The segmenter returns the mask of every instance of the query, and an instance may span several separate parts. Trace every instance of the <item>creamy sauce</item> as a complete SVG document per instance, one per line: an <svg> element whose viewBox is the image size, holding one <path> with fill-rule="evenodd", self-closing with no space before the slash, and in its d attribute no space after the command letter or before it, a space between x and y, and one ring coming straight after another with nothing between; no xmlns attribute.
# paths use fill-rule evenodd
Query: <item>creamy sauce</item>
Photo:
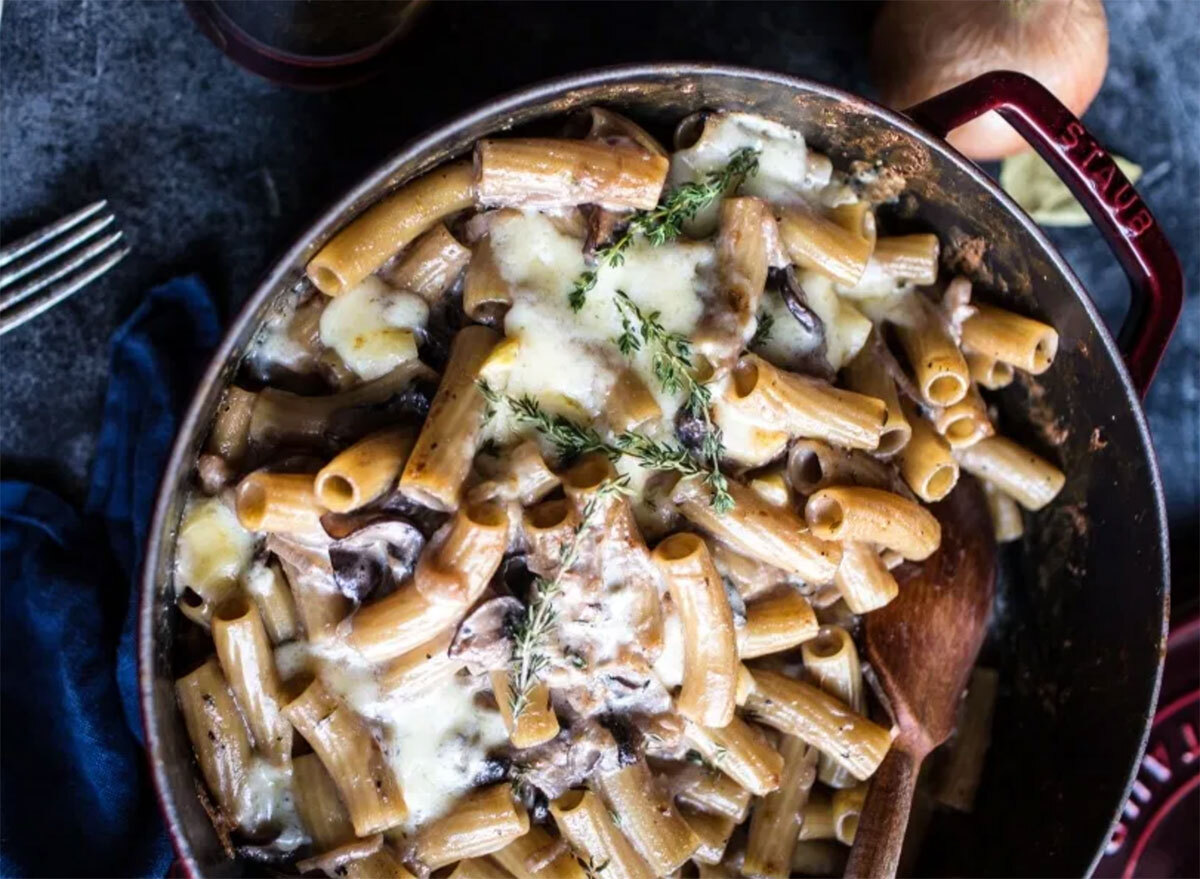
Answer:
<svg viewBox="0 0 1200 879"><path fill-rule="evenodd" d="M187 503L180 527L176 545L175 576L176 593L181 593L189 586L201 594L214 587L237 580L250 559L255 543L254 535L242 528L235 513L218 498L193 497Z"/></svg>
<svg viewBox="0 0 1200 879"><path fill-rule="evenodd" d="M404 362L417 356L416 332L424 328L428 321L428 304L417 294L393 289L376 276L370 276L355 288L329 301L320 317L320 338L323 345L334 350L346 365L364 380L380 377Z"/></svg>

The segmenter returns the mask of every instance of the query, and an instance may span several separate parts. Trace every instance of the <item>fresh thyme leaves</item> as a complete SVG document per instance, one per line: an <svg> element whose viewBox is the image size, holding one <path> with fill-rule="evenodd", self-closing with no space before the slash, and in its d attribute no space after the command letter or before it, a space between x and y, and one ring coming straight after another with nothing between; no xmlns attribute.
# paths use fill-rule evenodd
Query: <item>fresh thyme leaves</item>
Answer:
<svg viewBox="0 0 1200 879"><path fill-rule="evenodd" d="M709 410L712 401L710 388L694 377L690 341L683 334L667 331L659 319L659 312L644 313L624 291L617 290L613 300L621 316L623 331L616 341L618 347L627 357L640 350L643 342L652 353L652 369L662 388L669 394L686 393L685 409L703 420L706 429L701 452L708 464L707 468L696 468L712 491L712 506L721 515L732 509L734 502L728 491L728 483L720 469L720 460L724 453L721 430L712 422ZM680 469L683 463L672 459L673 466L654 469ZM684 449L677 447L688 463L696 467Z"/></svg>
<svg viewBox="0 0 1200 879"><path fill-rule="evenodd" d="M774 322L774 317L768 312L759 310L757 317L757 326L748 346L748 348L753 349L761 345L766 343L769 339L773 330Z"/></svg>
<svg viewBox="0 0 1200 879"><path fill-rule="evenodd" d="M695 217L698 211L720 198L727 192L739 186L744 179L757 171L759 151L748 147L736 151L725 166L707 173L703 181L690 182L670 191L656 208L635 213L622 233L608 245L597 250L595 254L595 267L585 271L577 278L568 296L569 306L575 311L582 309L588 293L595 287L599 269L604 266L615 267L624 263L625 252L638 234L644 236L652 246L660 246L676 238L681 234L685 223Z"/></svg>
<svg viewBox="0 0 1200 879"><path fill-rule="evenodd" d="M621 476L606 481L593 493L581 512L580 520L573 530L571 539L562 549L558 570L552 579L537 578L531 586L531 596L524 613L514 629L509 674L509 707L514 723L528 704L538 678L549 663L546 643L556 621L553 599L562 591L564 577L577 561L585 533L596 513L607 499L629 493L629 477Z"/></svg>
<svg viewBox="0 0 1200 879"><path fill-rule="evenodd" d="M561 457L569 459L591 452L601 452L614 461L623 455L629 455L649 469L678 472L686 476L698 476L713 489L712 507L720 514L732 509L733 501L727 490L727 480L719 471L713 471L696 461L682 445L653 439L632 429L619 434L612 443L605 442L594 428L581 425L562 415L548 413L530 396L515 398L500 394L481 380L477 386L492 405L506 404L519 423L532 425L553 444ZM703 452L709 460L717 461L722 451L719 432L713 425L705 441Z"/></svg>
<svg viewBox="0 0 1200 879"><path fill-rule="evenodd" d="M682 390L687 392L686 408L695 413L711 404L711 394L708 388L695 380L692 374L691 347L689 339L680 333L668 332L659 320L660 312L656 311L646 314L621 290L616 290L614 301L622 319L623 332L617 340L618 348L627 355L640 350L644 342L652 353L652 368L663 389L672 395Z"/></svg>
<svg viewBox="0 0 1200 879"><path fill-rule="evenodd" d="M488 407L485 413L485 420L490 419L500 405L507 405L518 423L531 425L550 440L561 457L569 459L594 451L602 451L614 459L619 454L606 443L594 429L577 424L563 415L547 413L534 398L528 395L515 398L498 393L485 381L481 379L475 383L487 401Z"/></svg>

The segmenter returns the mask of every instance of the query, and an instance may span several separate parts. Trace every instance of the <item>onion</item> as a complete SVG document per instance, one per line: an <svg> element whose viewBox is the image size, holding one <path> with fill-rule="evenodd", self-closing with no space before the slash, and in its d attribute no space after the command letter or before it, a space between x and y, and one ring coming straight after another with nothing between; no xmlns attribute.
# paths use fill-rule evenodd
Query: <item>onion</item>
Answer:
<svg viewBox="0 0 1200 879"><path fill-rule="evenodd" d="M1108 61L1108 28L1101 0L889 0L882 8L872 30L871 73L885 103L901 110L988 71L1009 69L1025 73L1040 81L1076 115L1081 115L1101 87ZM992 111L949 134L948 141L967 156L980 160L999 159L1029 148L1024 139Z"/></svg>

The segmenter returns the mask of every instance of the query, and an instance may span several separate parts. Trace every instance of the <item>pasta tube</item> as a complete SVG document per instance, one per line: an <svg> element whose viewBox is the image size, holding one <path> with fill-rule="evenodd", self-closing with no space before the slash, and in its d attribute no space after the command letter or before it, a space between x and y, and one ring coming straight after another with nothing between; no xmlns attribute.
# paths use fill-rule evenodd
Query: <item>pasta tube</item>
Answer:
<svg viewBox="0 0 1200 879"><path fill-rule="evenodd" d="M966 395L958 403L934 411L933 422L936 429L946 440L951 448L961 448L972 445L985 437L994 435L995 431L988 416L986 405L975 386L971 385Z"/></svg>
<svg viewBox="0 0 1200 879"><path fill-rule="evenodd" d="M587 879L581 864L571 855L570 848L561 841L553 838L539 826L533 825L527 834L520 836L498 851L492 854L492 858L516 879Z"/></svg>
<svg viewBox="0 0 1200 879"><path fill-rule="evenodd" d="M748 601L761 597L774 590L777 586L787 583L788 575L780 569L736 552L727 545L719 540L708 538L707 543L714 564L723 577L728 579L743 598Z"/></svg>
<svg viewBox="0 0 1200 879"><path fill-rule="evenodd" d="M258 471L245 477L239 484L236 491L236 511L242 526L250 531L299 535L324 534L320 519L322 509L315 492L313 474L273 473Z"/></svg>
<svg viewBox="0 0 1200 879"><path fill-rule="evenodd" d="M627 368L621 371L607 401L607 409L606 414L614 431L621 432L634 429L648 422L659 419L662 414L661 408L646 384L634 370Z"/></svg>
<svg viewBox="0 0 1200 879"><path fill-rule="evenodd" d="M415 695L444 683L465 666L464 662L449 655L448 649L453 639L453 631L448 629L426 643L414 648L388 663L381 671L379 682L382 689L391 696L408 696Z"/></svg>
<svg viewBox="0 0 1200 879"><path fill-rule="evenodd" d="M886 410L876 454L885 457L894 455L906 446L912 434L908 416L902 407L894 381L879 361L871 356L870 352L864 350L844 369L845 382L854 392L884 401Z"/></svg>
<svg viewBox="0 0 1200 879"><path fill-rule="evenodd" d="M324 447L332 435L337 437L343 416L363 407L379 405L402 393L417 379L433 379L436 375L418 359L412 358L401 363L385 375L338 393L319 396L303 396L273 388L266 388L257 395L249 429L249 440L258 447L292 443Z"/></svg>
<svg viewBox="0 0 1200 879"><path fill-rule="evenodd" d="M235 466L241 462L247 448L251 420L258 394L231 384L225 391L216 412L211 432L206 442L206 447L208 451L221 457L230 465Z"/></svg>
<svg viewBox="0 0 1200 879"><path fill-rule="evenodd" d="M985 388L992 390L998 390L1010 384L1015 376L1011 365L977 352L968 351L964 354L972 380Z"/></svg>
<svg viewBox="0 0 1200 879"><path fill-rule="evenodd" d="M1056 497L1065 483L1065 474L1050 463L1005 437L996 436L984 439L970 447L957 449L955 455L962 469L983 480L989 481L1027 510L1034 511L1042 509Z"/></svg>
<svg viewBox="0 0 1200 879"><path fill-rule="evenodd" d="M369 208L334 235L309 262L306 270L309 277L319 290L329 296L337 296L357 286L362 280L382 266L385 261L444 217L473 206L475 201L473 170L469 162L460 162L438 168L406 184Z"/></svg>
<svg viewBox="0 0 1200 879"><path fill-rule="evenodd" d="M454 602L432 602L424 598L413 582L402 585L393 593L360 608L351 620L347 642L370 662L377 662L393 659L423 644L431 638L447 630L465 615L470 604Z"/></svg>
<svg viewBox="0 0 1200 879"><path fill-rule="evenodd" d="M357 836L365 836L385 830L403 820L407 814L407 808L396 777L362 718L330 695L320 681L307 677L297 682L295 689L298 693L283 709L286 717L311 746L333 779L350 816Z"/></svg>
<svg viewBox="0 0 1200 879"><path fill-rule="evenodd" d="M270 534L265 547L276 555L289 583L298 621L310 641L322 641L332 636L336 627L349 613L351 606L349 599L341 593L330 589L333 579L332 567L326 550Z"/></svg>
<svg viewBox="0 0 1200 879"><path fill-rule="evenodd" d="M964 321L962 328L962 343L965 348L1035 375L1045 372L1053 362L1058 346L1058 334L1052 326L993 306L973 303L974 313Z"/></svg>
<svg viewBox="0 0 1200 879"><path fill-rule="evenodd" d="M316 754L309 753L296 758L292 765L292 784L293 798L298 816L312 840L314 850L320 852L328 851L356 838L350 818L339 796L336 784Z"/></svg>
<svg viewBox="0 0 1200 879"><path fill-rule="evenodd" d="M744 820L748 812L751 793L727 775L704 770L691 764L655 762L655 772L662 772L675 799L681 804L695 810L727 817L738 823Z"/></svg>
<svg viewBox="0 0 1200 879"><path fill-rule="evenodd" d="M765 202L753 197L733 197L720 201L717 241L718 281L722 297L717 307L704 321L694 337L695 348L707 362L714 375L724 375L735 361L752 334L766 282L769 267L768 236L773 219Z"/></svg>
<svg viewBox="0 0 1200 879"><path fill-rule="evenodd" d="M820 490L809 497L804 511L812 533L821 539L876 543L901 553L905 558L918 561L928 558L940 546L941 526L933 514L914 502L891 492L862 487L838 486Z"/></svg>
<svg viewBox="0 0 1200 879"><path fill-rule="evenodd" d="M826 626L819 636L802 646L801 653L805 668L816 685L826 692L840 699L857 713L864 714L866 709L861 668L856 647L848 632L840 626ZM824 783L837 789L853 785L850 775L826 755L822 755L818 763L818 777Z"/></svg>
<svg viewBox="0 0 1200 879"><path fill-rule="evenodd" d="M486 400L475 384L482 364L501 337L488 327L473 325L463 329L455 336L446 370L416 442L402 473L399 484L402 492L413 500L438 510L449 511L457 507L459 491L473 460L482 426Z"/></svg>
<svg viewBox="0 0 1200 879"><path fill-rule="evenodd" d="M923 286L933 285L937 279L939 256L939 242L936 235L925 233L877 238L871 260L885 276Z"/></svg>
<svg viewBox="0 0 1200 879"><path fill-rule="evenodd" d="M485 236L475 245L463 285L463 310L473 319L482 320L497 314L502 314L512 303L512 291L509 283L504 278L496 261L490 238Z"/></svg>
<svg viewBox="0 0 1200 879"><path fill-rule="evenodd" d="M755 670L753 674L756 686L747 699L747 709L753 712L758 720L783 732L803 739L826 754L861 781L874 773L892 743L889 731L852 711L846 704L812 685L769 670Z"/></svg>
<svg viewBox="0 0 1200 879"><path fill-rule="evenodd" d="M278 565L273 562L269 564L257 563L245 572L241 580L244 591L253 599L271 643L277 645L293 639L297 635L298 625L295 604L290 588Z"/></svg>
<svg viewBox="0 0 1200 879"><path fill-rule="evenodd" d="M815 537L801 518L791 511L768 504L751 489L733 480L729 481L728 490L735 503L734 509L722 515L714 512L709 501L709 489L695 480L682 480L675 490L674 499L684 517L744 555L781 569L816 584L832 582L840 557L840 546Z"/></svg>
<svg viewBox="0 0 1200 879"><path fill-rule="evenodd" d="M189 737L206 785L225 815L233 821L238 820L240 796L250 767L251 749L249 737L217 659L213 657L189 674L177 680L174 687Z"/></svg>
<svg viewBox="0 0 1200 879"><path fill-rule="evenodd" d="M755 795L762 796L778 788L783 764L783 759L760 729L737 716L723 728L707 728L688 722L685 735L688 743L715 767Z"/></svg>
<svg viewBox="0 0 1200 879"><path fill-rule="evenodd" d="M699 847L700 841L673 806L661 793L644 760L640 759L614 772L600 775L597 780L599 791L609 808L621 817L621 829L657 876L664 876L679 868Z"/></svg>
<svg viewBox="0 0 1200 879"><path fill-rule="evenodd" d="M910 441L899 456L899 468L905 482L920 499L926 502L937 502L947 496L957 483L959 476L959 467L951 452L950 443L914 410L910 409L912 435Z"/></svg>
<svg viewBox="0 0 1200 879"><path fill-rule="evenodd" d="M743 660L788 650L816 636L819 628L815 614L809 602L795 588L784 588L775 593L746 604L746 623L738 632L738 653Z"/></svg>
<svg viewBox="0 0 1200 879"><path fill-rule="evenodd" d="M515 748L527 748L553 739L560 730L558 719L550 704L550 687L543 682L536 683L532 688L518 716L514 720L512 693L507 669L490 672L492 689L511 742Z"/></svg>
<svg viewBox="0 0 1200 879"><path fill-rule="evenodd" d="M801 267L813 270L845 286L854 286L863 275L872 252L874 242L872 236L846 229L833 220L824 218L806 207L786 207L779 212L778 231L781 244L792 261Z"/></svg>
<svg viewBox="0 0 1200 879"><path fill-rule="evenodd" d="M529 818L523 807L514 801L509 784L503 783L472 791L460 800L449 813L423 826L414 839L416 857L429 868L436 869L456 861L483 856L497 852L530 830Z"/></svg>
<svg viewBox="0 0 1200 879"><path fill-rule="evenodd" d="M852 787L835 790L832 797L832 816L835 838L844 845L853 845L867 790L867 784L859 784Z"/></svg>
<svg viewBox="0 0 1200 879"><path fill-rule="evenodd" d="M829 840L836 839L836 831L833 816L831 795L824 791L814 791L810 796L800 815L800 827L797 840L804 842L818 840Z"/></svg>
<svg viewBox="0 0 1200 879"><path fill-rule="evenodd" d="M424 598L433 603L447 602L468 605L478 599L498 567L508 544L509 519L505 510L495 503L461 507L448 523L435 534L418 561L413 579L414 584Z"/></svg>
<svg viewBox="0 0 1200 879"><path fill-rule="evenodd" d="M476 144L475 161L479 199L486 206L557 208L588 204L598 204L611 209L649 210L657 205L669 167L668 159L631 145L606 143L601 141L536 138L512 138L501 140L483 139Z"/></svg>
<svg viewBox="0 0 1200 879"><path fill-rule="evenodd" d="M511 879L511 875L505 870L487 857L473 858L460 861L449 875L449 879Z"/></svg>
<svg viewBox="0 0 1200 879"><path fill-rule="evenodd" d="M787 879L790 875L792 853L796 843L800 824L799 815L807 802L816 776L816 765L819 752L799 738L785 734L780 743L779 750L783 760L780 785L777 790L768 794L757 806L750 820L743 871L746 875L768 879Z"/></svg>
<svg viewBox="0 0 1200 879"><path fill-rule="evenodd" d="M963 355L947 330L931 312L933 308L922 300L916 300L921 304L922 318L913 325L895 324L896 335L907 356L917 386L925 403L932 406L949 406L960 401L966 395L970 381L970 375Z"/></svg>
<svg viewBox="0 0 1200 879"><path fill-rule="evenodd" d="M590 790L571 790L550 804L549 810L564 838L568 840L575 851L589 863L604 866L605 879L654 879L655 874L614 822L613 818L598 796Z"/></svg>
<svg viewBox="0 0 1200 879"><path fill-rule="evenodd" d="M879 488L893 488L897 483L894 472L889 465L868 454L859 451L836 448L822 441L801 439L794 442L788 456L785 472L790 485L798 493L806 496L831 485L860 485Z"/></svg>
<svg viewBox="0 0 1200 879"><path fill-rule="evenodd" d="M1024 532L1023 518L1018 504L988 481L983 481L982 484L993 523L995 540L999 543L1015 541L1023 536Z"/></svg>
<svg viewBox="0 0 1200 879"><path fill-rule="evenodd" d="M317 473L315 487L317 498L327 509L341 513L354 510L375 500L393 486L402 469L414 442L413 431L406 427L393 427L372 434L357 442L339 454Z"/></svg>
<svg viewBox="0 0 1200 879"><path fill-rule="evenodd" d="M462 245L447 229L444 223L438 223L413 242L394 268L385 275L385 279L391 286L416 293L431 304L437 302L445 292L451 288L471 258L471 251Z"/></svg>
<svg viewBox="0 0 1200 879"><path fill-rule="evenodd" d="M693 862L714 865L721 863L730 838L736 826L733 820L727 817L700 812L685 810L681 810L681 816L700 841L700 845L692 856Z"/></svg>
<svg viewBox="0 0 1200 879"><path fill-rule="evenodd" d="M281 712L282 688L274 662L272 649L256 606L245 597L239 596L227 602L215 611L212 621L212 636L221 666L257 748L272 763L283 766L291 764L292 728Z"/></svg>
<svg viewBox="0 0 1200 879"><path fill-rule="evenodd" d="M838 592L852 613L863 614L884 606L898 595L898 584L872 545L861 541L851 540L843 543L843 554L834 582Z"/></svg>
<svg viewBox="0 0 1200 879"><path fill-rule="evenodd" d="M720 576L713 565L703 541L694 533L678 533L661 542L653 552L653 559L662 571L683 625L685 650L683 683L675 704L680 714L704 726L722 727L730 722L734 715L737 668L737 645L732 612Z"/></svg>
<svg viewBox="0 0 1200 879"><path fill-rule="evenodd" d="M821 439L833 444L850 448L873 450L878 448L888 413L886 403L881 399L835 388L817 380L780 370L754 354L747 354L736 365L724 402L749 421L764 428L786 431L790 436Z"/></svg>

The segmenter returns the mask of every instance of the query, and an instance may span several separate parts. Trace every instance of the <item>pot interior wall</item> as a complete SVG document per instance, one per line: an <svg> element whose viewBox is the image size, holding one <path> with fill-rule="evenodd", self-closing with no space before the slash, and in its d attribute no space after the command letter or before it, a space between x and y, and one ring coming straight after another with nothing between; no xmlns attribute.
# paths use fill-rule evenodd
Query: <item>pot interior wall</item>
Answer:
<svg viewBox="0 0 1200 879"><path fill-rule="evenodd" d="M913 870L920 875L1069 875L1087 872L1103 843L1128 781L1153 704L1164 628L1164 546L1150 450L1113 352L1044 240L978 178L934 145L882 117L874 105L767 75L665 67L620 80L616 74L524 94L493 112L474 115L419 150L401 152L284 259L234 331L226 351L241 352L274 300L300 280L305 261L335 229L393 185L460 152L485 133L523 125L547 129L548 117L597 102L625 110L668 141L673 124L689 112L712 107L746 109L794 126L843 168L850 160L884 161L909 177L911 194L884 215L884 229L931 229L958 242L963 269L979 282L976 295L1045 319L1059 329L1060 357L1048 374L1018 383L998 395L1002 431L1056 462L1069 476L1057 502L1030 520L1026 540L1004 551L993 627L982 661L1002 674L991 748L973 814L933 813ZM152 668L145 683L151 738L159 743L165 808L181 829L196 865L205 875L237 871L225 861L195 797L189 750L172 698L170 654L177 620L167 596L173 528L190 469L185 457L168 477L172 501L163 522L144 619L154 637ZM196 403L188 449L197 447L216 402L217 386Z"/></svg>

